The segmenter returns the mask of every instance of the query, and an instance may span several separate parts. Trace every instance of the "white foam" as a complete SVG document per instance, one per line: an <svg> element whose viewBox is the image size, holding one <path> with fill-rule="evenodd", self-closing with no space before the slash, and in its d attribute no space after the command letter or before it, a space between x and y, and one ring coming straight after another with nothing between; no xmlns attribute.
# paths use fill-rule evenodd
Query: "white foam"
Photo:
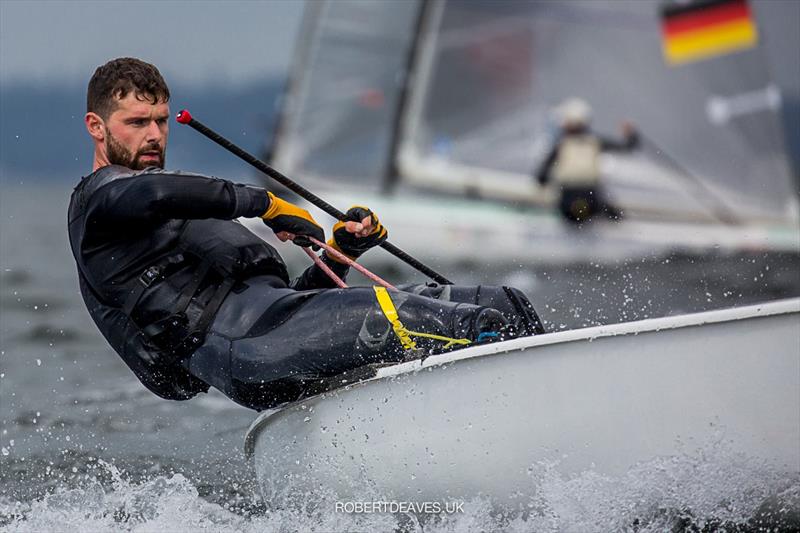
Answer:
<svg viewBox="0 0 800 533"><path fill-rule="evenodd" d="M69 531L151 531L194 532L200 530L227 532L376 530L425 531L431 533L451 533L465 531L533 531L550 532L639 530L643 532L671 530L677 523L692 523L701 529L710 524L745 524L764 515L766 505L773 504L774 515L768 524L786 524L785 520L794 513L794 521L800 516L800 477L792 477L759 461L731 451L722 438L703 446L698 455L697 450L640 464L620 477L603 476L591 470L567 478L560 474L555 463L530 465L531 485L538 487L532 498L518 502L514 509L497 507L484 498L463 502L463 512L437 515L391 514L351 514L335 511L335 502L326 498L323 491L305 495L303 505L292 509L274 509L252 516L244 516L201 498L197 488L181 474L156 476L143 483L129 483L115 466L101 461L104 473L112 478L111 488L95 479L80 488L62 489L33 502L23 503L0 499L0 525L10 532ZM365 487L364 500L370 500L369 489Z"/></svg>

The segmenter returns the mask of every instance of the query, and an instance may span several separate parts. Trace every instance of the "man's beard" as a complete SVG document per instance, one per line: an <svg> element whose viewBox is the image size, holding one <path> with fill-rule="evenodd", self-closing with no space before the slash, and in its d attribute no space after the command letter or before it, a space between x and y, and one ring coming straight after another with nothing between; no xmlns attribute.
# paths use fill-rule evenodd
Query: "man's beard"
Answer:
<svg viewBox="0 0 800 533"><path fill-rule="evenodd" d="M106 143L108 160L110 164L119 165L135 170L141 170L150 167L164 168L165 158L165 151L159 144L152 144L148 145L134 155L134 154L114 138L110 131L106 129ZM152 162L142 163L141 158L144 152L156 151L160 154L157 162Z"/></svg>

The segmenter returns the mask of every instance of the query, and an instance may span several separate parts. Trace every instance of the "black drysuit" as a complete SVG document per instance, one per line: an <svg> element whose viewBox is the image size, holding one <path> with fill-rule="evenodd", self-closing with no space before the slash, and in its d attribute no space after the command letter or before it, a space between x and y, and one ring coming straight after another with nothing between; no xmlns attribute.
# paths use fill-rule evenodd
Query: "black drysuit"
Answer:
<svg viewBox="0 0 800 533"><path fill-rule="evenodd" d="M277 251L233 219L260 216L267 210L269 201L265 190L205 176L152 169L136 172L120 166L107 166L82 179L72 195L68 216L70 241L78 270L81 291L90 314L109 343L148 388L166 399L187 399L214 386L235 401L258 410L296 399L331 386L331 377L376 364L400 361L408 358L376 300L373 288L340 289L314 264L292 282ZM410 286L390 295L406 328L456 338L477 339L482 333L502 331L506 335L533 334L542 331L533 308L521 292L503 287ZM416 357L441 350L441 342L421 340ZM323 256L323 260L340 276L345 276L348 268Z"/></svg>

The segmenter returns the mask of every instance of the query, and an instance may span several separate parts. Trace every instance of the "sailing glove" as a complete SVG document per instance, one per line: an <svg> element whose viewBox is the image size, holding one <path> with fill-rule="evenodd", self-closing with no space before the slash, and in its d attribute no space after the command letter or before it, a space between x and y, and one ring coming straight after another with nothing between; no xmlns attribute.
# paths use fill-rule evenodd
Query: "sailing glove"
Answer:
<svg viewBox="0 0 800 533"><path fill-rule="evenodd" d="M320 226L306 210L275 196L271 192L267 192L269 199L269 206L267 210L261 217L266 225L270 227L280 240L285 241L291 238L288 234L294 235L293 242L301 247L312 246L313 249L318 250L319 246L312 244L308 237L312 237L320 241L324 241L324 231Z"/></svg>
<svg viewBox="0 0 800 533"><path fill-rule="evenodd" d="M347 212L344 221L337 222L333 227L333 236L329 239L327 244L350 258L355 260L368 250L383 243L388 238L388 232L382 225L376 215L368 208L361 206L353 206ZM329 258L338 261L332 254Z"/></svg>

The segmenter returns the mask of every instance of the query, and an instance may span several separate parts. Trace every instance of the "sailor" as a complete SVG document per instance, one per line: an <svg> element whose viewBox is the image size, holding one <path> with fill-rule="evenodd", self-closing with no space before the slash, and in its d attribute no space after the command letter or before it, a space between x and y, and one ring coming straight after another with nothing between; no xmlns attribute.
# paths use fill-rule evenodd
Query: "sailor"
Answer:
<svg viewBox="0 0 800 533"><path fill-rule="evenodd" d="M259 410L297 399L332 385L332 376L447 350L455 346L543 331L534 311L522 292L504 287L412 286L390 293L369 287L340 289L314 264L292 281L278 252L235 220L240 217L260 217L283 241L296 234L294 244L307 245L310 237L324 241L324 232L307 211L263 189L196 174L164 170L169 124L169 89L156 67L135 58L118 58L98 68L89 82L85 124L94 144L93 172L81 180L71 196L68 218L70 242L77 266L81 292L90 314L103 335L147 388L164 398L184 400L215 387L240 404ZM347 220L336 224L328 244L354 259L387 239L387 230L367 207L353 207L347 213ZM321 260L341 277L347 274L348 266L322 252Z"/></svg>
<svg viewBox="0 0 800 533"><path fill-rule="evenodd" d="M560 195L559 210L568 221L579 224L598 214L603 214L612 220L619 220L622 216L621 210L611 204L608 200L600 182L600 154L605 151L629 151L635 149L639 143L638 135L633 125L625 121L621 125L624 140L620 142L599 136L590 130L592 109L586 101L576 98L571 98L562 103L555 112L561 119L561 135L535 174L537 179L542 186L552 181L558 186Z"/></svg>

